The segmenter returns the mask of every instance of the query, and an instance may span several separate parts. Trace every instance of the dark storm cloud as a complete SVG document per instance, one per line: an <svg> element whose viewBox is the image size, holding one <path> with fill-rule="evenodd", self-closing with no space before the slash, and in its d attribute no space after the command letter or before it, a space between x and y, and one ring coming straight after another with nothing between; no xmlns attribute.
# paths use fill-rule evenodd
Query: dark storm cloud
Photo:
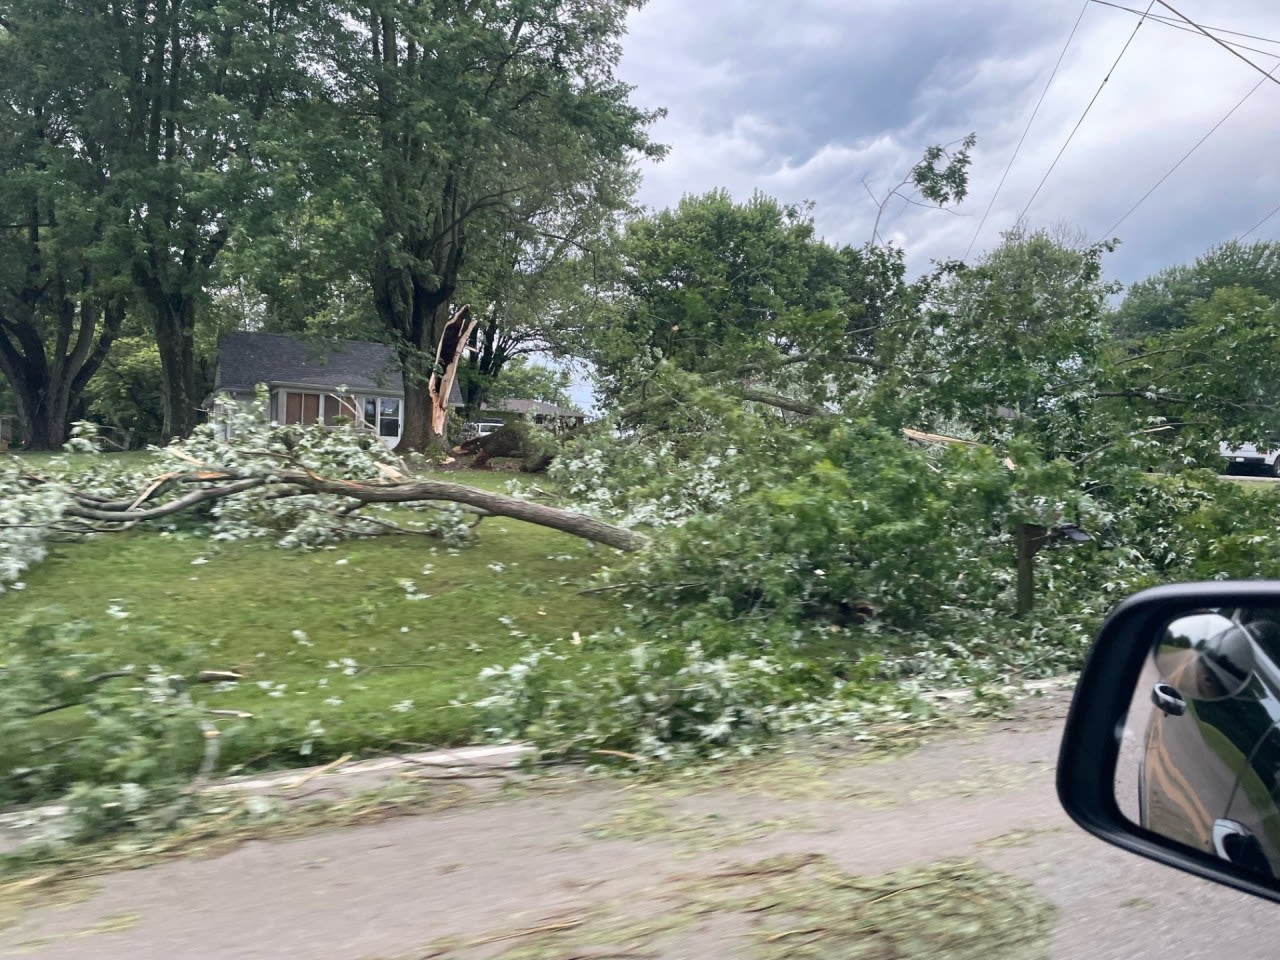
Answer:
<svg viewBox="0 0 1280 960"><path fill-rule="evenodd" d="M883 229L917 264L964 254L1082 5L1077 0L949 2L937 0L652 0L633 20L622 73L636 88L637 102L670 109L655 135L673 148L667 161L646 169L641 201L656 208L721 185L743 198L756 188L789 201L813 200L819 228L831 239L857 243L867 239L876 210L867 190L883 195L910 167L925 146L977 132L969 199L956 216L890 203ZM1142 28L1026 216L1030 225L1061 225L1097 240L1169 167L1252 87L1259 76L1204 38L1149 22ZM1116 232L1125 242L1110 263L1115 274L1129 281L1243 232L1280 201L1278 85L1266 84ZM1133 15L1092 4L973 250L979 254L1015 223L1137 21ZM1280 38L1280 11L1271 0L1239 0L1230 7L1186 0L1178 9L1212 24ZM1280 44L1256 44L1278 55L1248 54L1269 69L1278 62ZM1280 236L1280 215L1257 236Z"/></svg>

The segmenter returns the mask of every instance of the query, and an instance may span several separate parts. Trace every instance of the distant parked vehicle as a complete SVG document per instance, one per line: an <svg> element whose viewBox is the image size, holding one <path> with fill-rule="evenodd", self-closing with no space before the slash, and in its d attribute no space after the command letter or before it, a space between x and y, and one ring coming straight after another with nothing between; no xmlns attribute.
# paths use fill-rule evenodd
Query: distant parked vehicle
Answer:
<svg viewBox="0 0 1280 960"><path fill-rule="evenodd" d="M461 439L464 441L487 436L501 429L505 424L501 421L482 421L480 422L470 422L463 425Z"/></svg>
<svg viewBox="0 0 1280 960"><path fill-rule="evenodd" d="M1263 469L1272 476L1280 477L1280 443L1271 443L1272 449L1266 450L1260 449L1254 444L1243 444L1234 447L1222 441L1219 446L1221 455L1227 462L1228 473L1245 469Z"/></svg>

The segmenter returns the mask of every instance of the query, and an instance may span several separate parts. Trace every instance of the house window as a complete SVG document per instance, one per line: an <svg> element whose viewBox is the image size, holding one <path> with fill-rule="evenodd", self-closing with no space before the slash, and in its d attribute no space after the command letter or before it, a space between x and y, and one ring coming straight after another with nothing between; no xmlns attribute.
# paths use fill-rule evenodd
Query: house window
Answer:
<svg viewBox="0 0 1280 960"><path fill-rule="evenodd" d="M397 437L400 433L400 415L401 403L400 399L384 398L379 401L379 435L383 437Z"/></svg>
<svg viewBox="0 0 1280 960"><path fill-rule="evenodd" d="M364 409L363 418L365 423L376 430L380 437L397 438L400 434L401 410L401 400L396 398L366 398L364 402Z"/></svg>
<svg viewBox="0 0 1280 960"><path fill-rule="evenodd" d="M351 401L332 395L309 392L293 391L285 391L283 423L309 425L318 423L333 426L341 416L353 420L357 412Z"/></svg>

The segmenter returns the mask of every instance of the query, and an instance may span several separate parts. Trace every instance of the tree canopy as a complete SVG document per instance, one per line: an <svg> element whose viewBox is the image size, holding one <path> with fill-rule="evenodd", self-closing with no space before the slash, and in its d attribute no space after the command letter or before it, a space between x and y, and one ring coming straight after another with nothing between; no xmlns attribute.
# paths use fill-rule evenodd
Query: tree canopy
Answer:
<svg viewBox="0 0 1280 960"><path fill-rule="evenodd" d="M1233 287L1252 290L1272 300L1280 300L1280 242L1260 241L1248 244L1233 240L1211 248L1190 264L1172 265L1130 286L1112 319L1115 329L1124 336L1138 338L1172 332L1192 322L1193 304L1210 299L1216 290Z"/></svg>

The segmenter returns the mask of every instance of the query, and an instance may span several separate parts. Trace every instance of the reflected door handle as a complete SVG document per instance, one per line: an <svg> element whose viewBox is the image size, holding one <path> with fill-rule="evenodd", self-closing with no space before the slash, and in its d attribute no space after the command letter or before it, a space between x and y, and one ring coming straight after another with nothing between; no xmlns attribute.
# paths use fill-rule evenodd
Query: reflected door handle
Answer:
<svg viewBox="0 0 1280 960"><path fill-rule="evenodd" d="M1152 703L1166 715L1173 716L1181 716L1185 713L1187 708L1186 701L1176 688L1167 683L1159 682L1152 687Z"/></svg>

